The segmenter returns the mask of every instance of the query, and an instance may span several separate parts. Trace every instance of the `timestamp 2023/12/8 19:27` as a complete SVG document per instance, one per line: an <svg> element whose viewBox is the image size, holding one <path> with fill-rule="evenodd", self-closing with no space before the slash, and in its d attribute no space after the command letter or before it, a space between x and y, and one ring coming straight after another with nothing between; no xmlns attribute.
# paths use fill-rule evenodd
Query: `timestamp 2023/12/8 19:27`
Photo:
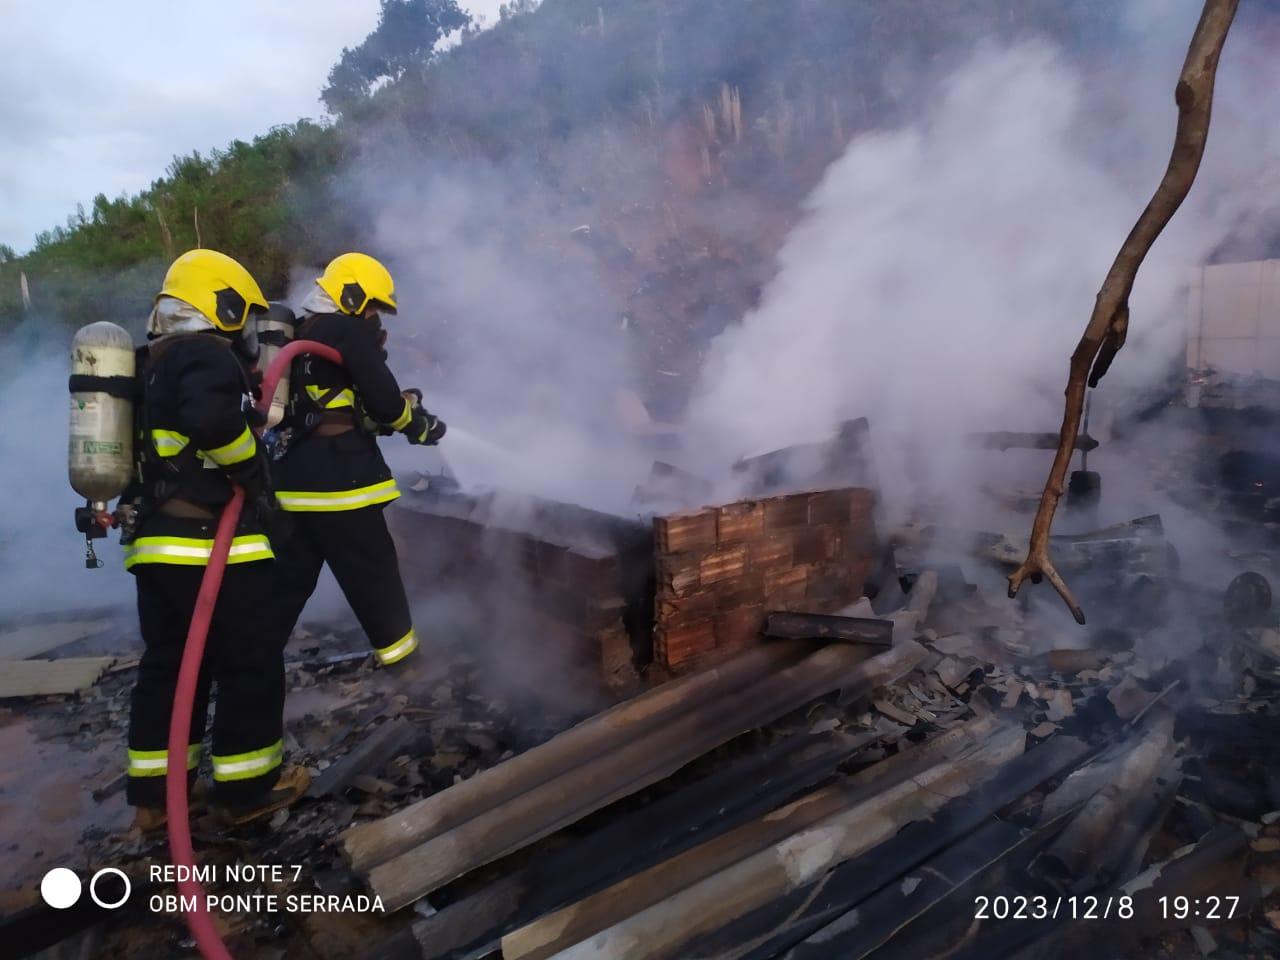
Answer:
<svg viewBox="0 0 1280 960"><path fill-rule="evenodd" d="M1140 914L1166 919L1200 919L1208 921L1234 919L1242 898L1234 895L1209 895L1201 897L1161 896L1143 903L1133 894L1075 896L1029 895L982 895L974 898L974 920L1036 920L1059 919L1085 920L1132 919Z"/></svg>

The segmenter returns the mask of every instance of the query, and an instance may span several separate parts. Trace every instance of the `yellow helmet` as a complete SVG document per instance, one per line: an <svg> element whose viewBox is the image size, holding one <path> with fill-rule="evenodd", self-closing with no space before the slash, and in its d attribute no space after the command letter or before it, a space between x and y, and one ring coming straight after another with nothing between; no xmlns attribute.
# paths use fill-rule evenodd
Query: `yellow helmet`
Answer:
<svg viewBox="0 0 1280 960"><path fill-rule="evenodd" d="M170 267L165 276L161 290L157 297L170 296L182 301L197 309L219 330L231 332L242 330L250 313L268 310L268 304L258 284L246 268L229 256L210 249L195 249L182 254Z"/></svg>
<svg viewBox="0 0 1280 960"><path fill-rule="evenodd" d="M371 304L384 312L395 313L397 308L393 278L383 264L366 254L350 252L338 256L329 263L322 276L315 281L319 286L337 305L342 312L358 316Z"/></svg>

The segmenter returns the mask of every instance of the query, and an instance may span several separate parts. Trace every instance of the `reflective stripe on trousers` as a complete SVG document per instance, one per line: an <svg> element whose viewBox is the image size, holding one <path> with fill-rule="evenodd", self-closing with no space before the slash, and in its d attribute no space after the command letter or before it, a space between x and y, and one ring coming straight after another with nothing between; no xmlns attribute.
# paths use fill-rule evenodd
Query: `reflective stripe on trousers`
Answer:
<svg viewBox="0 0 1280 960"><path fill-rule="evenodd" d="M279 740L269 746L256 750L233 755L222 756L212 755L213 775L215 781L232 781L249 779L264 775L282 764L283 756L283 742Z"/></svg>
<svg viewBox="0 0 1280 960"><path fill-rule="evenodd" d="M400 492L393 478L370 486L340 491L276 491L276 498L283 510L297 512L328 512L352 510L368 506L389 502L400 497Z"/></svg>
<svg viewBox="0 0 1280 960"><path fill-rule="evenodd" d="M167 750L147 751L128 749L127 754L128 759L127 774L132 777L142 777L165 776L167 772ZM201 743L189 744L187 758L187 770L193 770L198 766L201 754Z"/></svg>
<svg viewBox="0 0 1280 960"><path fill-rule="evenodd" d="M394 643L382 648L376 648L374 652L380 663L384 665L394 664L414 651L418 644L415 631L411 629L406 635Z"/></svg>
<svg viewBox="0 0 1280 960"><path fill-rule="evenodd" d="M210 539L159 536L155 537L141 537L124 547L124 565L127 570L140 563L158 563L203 566L207 565L212 553L214 541ZM275 558L266 535L258 534L234 537L228 556L228 563L233 564Z"/></svg>

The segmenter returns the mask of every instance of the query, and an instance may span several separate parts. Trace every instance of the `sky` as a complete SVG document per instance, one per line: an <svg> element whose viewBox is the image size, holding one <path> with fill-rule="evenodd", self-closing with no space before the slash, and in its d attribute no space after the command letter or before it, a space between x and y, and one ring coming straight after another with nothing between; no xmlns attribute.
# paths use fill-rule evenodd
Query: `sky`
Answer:
<svg viewBox="0 0 1280 960"><path fill-rule="evenodd" d="M222 147L235 139L247 140L279 124L324 115L318 94L343 47L358 44L376 25L379 0L222 0L217 5L165 0L57 0L0 0L0 21L10 39L0 65L0 241L21 253L30 248L37 233L63 223L80 202L87 207L99 192L111 197L146 189L176 155ZM460 5L494 23L500 0L464 0Z"/></svg>

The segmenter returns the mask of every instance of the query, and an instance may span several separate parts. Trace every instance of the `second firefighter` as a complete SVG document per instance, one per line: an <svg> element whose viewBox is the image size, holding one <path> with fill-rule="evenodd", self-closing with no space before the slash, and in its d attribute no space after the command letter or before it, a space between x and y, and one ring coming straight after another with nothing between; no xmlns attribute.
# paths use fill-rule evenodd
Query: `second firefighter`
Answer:
<svg viewBox="0 0 1280 960"><path fill-rule="evenodd" d="M296 624L326 562L383 665L395 664L411 654L418 645L394 547L383 513L384 506L399 496L397 485L377 445L377 433L401 432L414 444L435 444L445 433L445 424L421 408L416 391L402 391L386 362L381 316L395 314L397 306L392 276L380 262L362 253L346 253L332 260L303 305L295 336L334 347L342 356L342 366L312 355L296 359L291 376L290 399L272 472L279 504L294 520L290 538L276 549L276 585L273 595L286 636Z"/></svg>

